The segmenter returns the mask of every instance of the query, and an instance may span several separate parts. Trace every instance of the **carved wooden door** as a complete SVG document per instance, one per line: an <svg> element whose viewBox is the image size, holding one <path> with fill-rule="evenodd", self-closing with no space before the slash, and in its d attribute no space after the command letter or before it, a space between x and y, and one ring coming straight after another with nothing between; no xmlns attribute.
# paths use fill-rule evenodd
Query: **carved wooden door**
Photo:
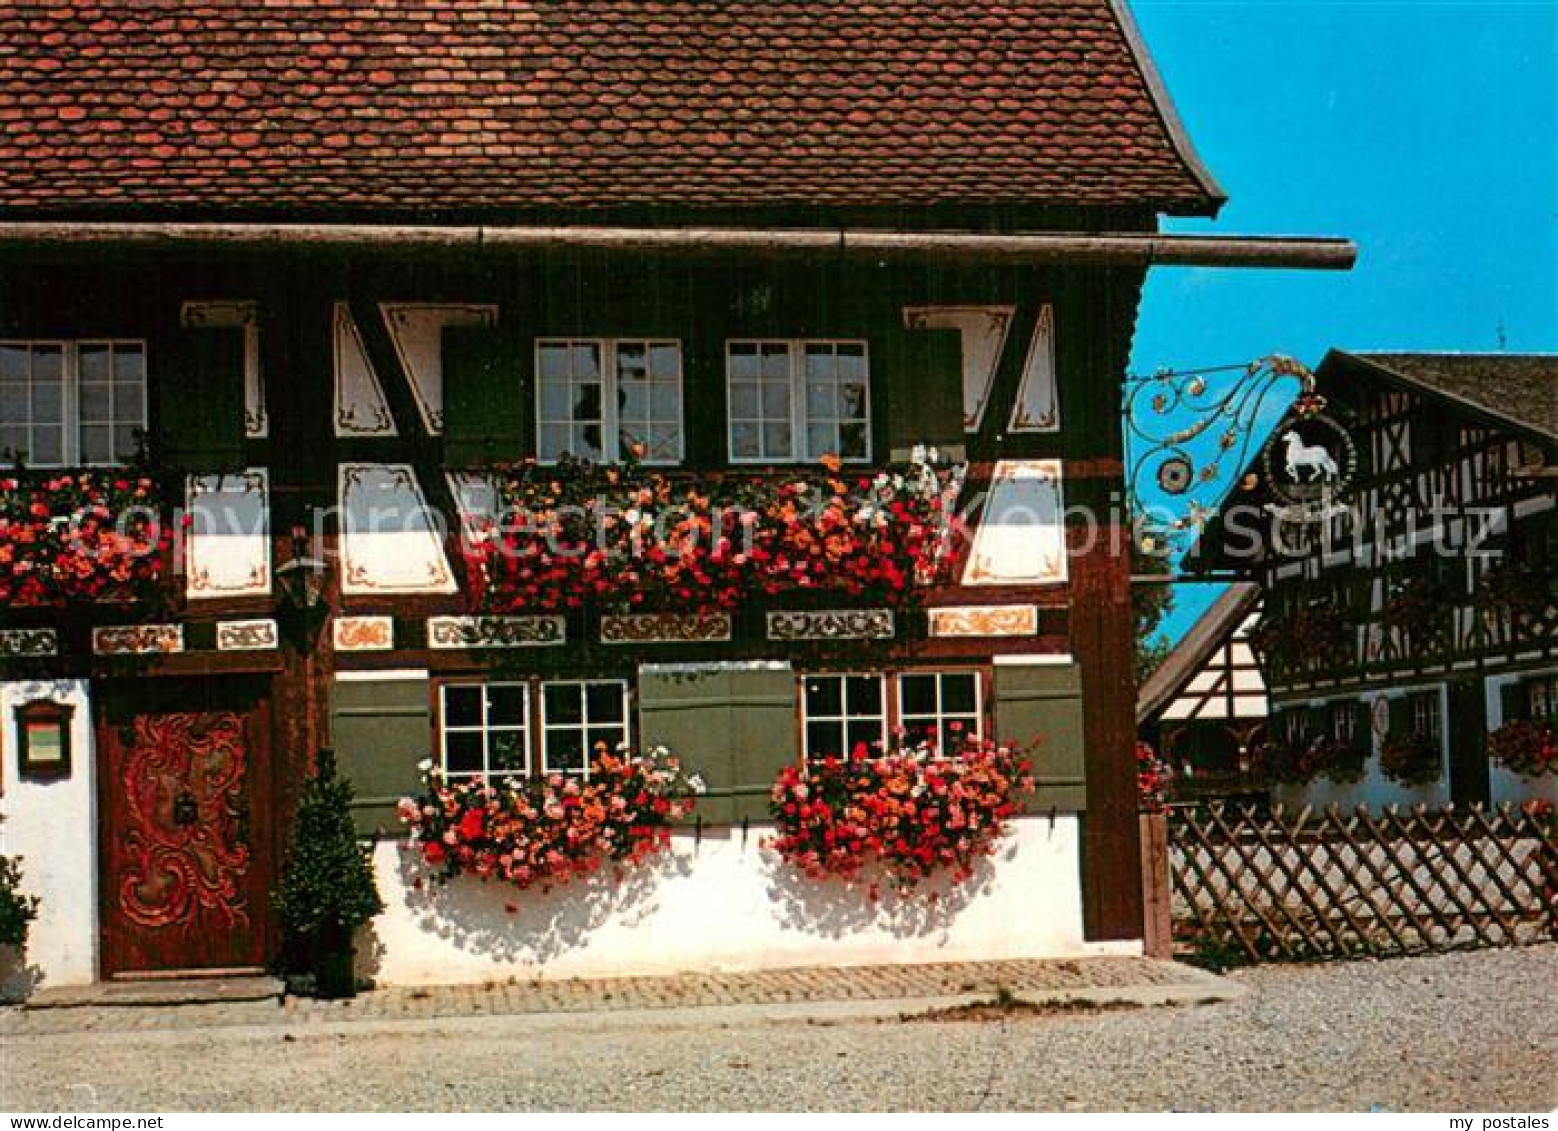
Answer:
<svg viewBox="0 0 1558 1131"><path fill-rule="evenodd" d="M166 686L111 687L101 698L99 785L102 817L101 892L104 975L249 969L262 966L266 957L271 856L269 840L270 763L265 701L257 690L214 681Z"/></svg>

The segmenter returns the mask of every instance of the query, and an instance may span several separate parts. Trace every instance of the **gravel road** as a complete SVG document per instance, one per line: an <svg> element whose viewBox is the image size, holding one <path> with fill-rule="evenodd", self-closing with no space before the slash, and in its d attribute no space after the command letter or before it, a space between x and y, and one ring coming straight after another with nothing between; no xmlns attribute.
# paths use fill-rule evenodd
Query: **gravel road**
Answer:
<svg viewBox="0 0 1558 1131"><path fill-rule="evenodd" d="M1268 967L1233 975L1253 992L1233 1003L978 1021L776 1020L737 1009L298 1025L241 1025L153 1032L99 1032L0 1039L0 1106L8 1110L363 1109L673 1109L1010 1109L1548 1111L1558 1104L1558 945L1523 949L1311 967Z"/></svg>

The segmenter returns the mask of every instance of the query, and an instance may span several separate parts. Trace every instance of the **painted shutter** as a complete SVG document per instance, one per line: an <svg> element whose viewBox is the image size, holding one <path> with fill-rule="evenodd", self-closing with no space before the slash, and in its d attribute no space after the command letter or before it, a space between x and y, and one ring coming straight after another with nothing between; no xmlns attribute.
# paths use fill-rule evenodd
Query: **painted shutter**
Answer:
<svg viewBox="0 0 1558 1131"><path fill-rule="evenodd" d="M872 385L886 398L888 443L892 462L905 462L915 444L937 447L944 458L961 459L965 440L962 395L962 331L946 327L911 331L898 329L883 339L880 355L873 359Z"/></svg>
<svg viewBox="0 0 1558 1131"><path fill-rule="evenodd" d="M995 735L1000 741L1026 746L1038 741L1032 756L1035 793L1029 807L1035 811L1059 810L1080 812L1086 808L1086 770L1082 696L1079 667L1074 664L997 665L993 676Z"/></svg>
<svg viewBox="0 0 1558 1131"><path fill-rule="evenodd" d="M431 755L432 739L429 682L424 676L367 681L336 681L331 705L332 737L341 774L355 784L354 816L359 833L367 836L379 831L397 835L402 830L394 811L399 798L417 793L421 785L418 763Z"/></svg>
<svg viewBox="0 0 1558 1131"><path fill-rule="evenodd" d="M445 463L453 468L517 460L528 453L529 400L531 387L517 351L500 328L489 326L446 326L442 336Z"/></svg>
<svg viewBox="0 0 1558 1131"><path fill-rule="evenodd" d="M178 331L168 346L167 364L157 372L157 450L167 466L180 471L211 472L241 469L244 465L244 353L243 327L192 327Z"/></svg>
<svg viewBox="0 0 1558 1131"><path fill-rule="evenodd" d="M662 744L678 757L686 771L700 773L709 790L698 802L705 824L718 825L768 820L768 798L777 773L798 756L795 674L788 664L756 667L677 665L646 665L640 668L638 692L641 744L646 749Z"/></svg>

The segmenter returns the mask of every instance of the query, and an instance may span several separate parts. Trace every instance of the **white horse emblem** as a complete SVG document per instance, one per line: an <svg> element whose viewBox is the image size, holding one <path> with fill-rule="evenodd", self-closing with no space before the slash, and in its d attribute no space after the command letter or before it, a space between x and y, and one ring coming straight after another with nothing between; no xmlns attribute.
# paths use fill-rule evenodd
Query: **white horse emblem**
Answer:
<svg viewBox="0 0 1558 1131"><path fill-rule="evenodd" d="M1286 443L1285 462L1287 473L1295 482L1304 481L1305 477L1302 472L1308 472L1307 480L1312 482L1316 479L1337 479L1340 474L1337 464L1324 446L1306 446L1297 432L1290 430L1282 435Z"/></svg>

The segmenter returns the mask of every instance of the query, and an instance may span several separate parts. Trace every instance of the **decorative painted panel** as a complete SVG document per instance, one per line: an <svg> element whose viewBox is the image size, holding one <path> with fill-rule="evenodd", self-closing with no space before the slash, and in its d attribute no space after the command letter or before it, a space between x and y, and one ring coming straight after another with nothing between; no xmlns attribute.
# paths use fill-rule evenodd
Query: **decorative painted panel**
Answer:
<svg viewBox="0 0 1558 1131"><path fill-rule="evenodd" d="M974 606L936 608L928 610L930 635L935 638L1030 636L1036 634L1038 626L1038 608L1032 605Z"/></svg>
<svg viewBox="0 0 1558 1131"><path fill-rule="evenodd" d="M411 465L346 463L340 469L342 591L348 595L435 594L456 592L457 585L442 544L439 519L428 506Z"/></svg>
<svg viewBox="0 0 1558 1131"><path fill-rule="evenodd" d="M216 631L217 649L224 651L242 651L271 650L279 647L278 623L272 619L237 620L217 622Z"/></svg>
<svg viewBox="0 0 1558 1131"><path fill-rule="evenodd" d="M262 367L257 302L242 300L203 300L183 303L180 322L187 327L234 326L243 327L245 384L244 397L245 435L252 439L265 438L268 434L268 416Z"/></svg>
<svg viewBox="0 0 1558 1131"><path fill-rule="evenodd" d="M1061 462L1057 460L998 461L979 520L963 578L963 585L1041 584L1065 582L1067 573Z"/></svg>
<svg viewBox="0 0 1558 1131"><path fill-rule="evenodd" d="M0 656L19 657L56 655L58 651L58 639L56 630L51 628L0 630Z"/></svg>
<svg viewBox="0 0 1558 1131"><path fill-rule="evenodd" d="M1041 309L1024 365L1022 380L1008 429L1015 433L1041 433L1058 431L1060 426L1056 374L1053 308L1046 304Z"/></svg>
<svg viewBox="0 0 1558 1131"><path fill-rule="evenodd" d="M191 600L268 594L271 590L271 554L269 533L268 476L266 469L250 469L242 473L191 477L187 480L187 507L191 519L185 547L186 591Z"/></svg>
<svg viewBox="0 0 1558 1131"><path fill-rule="evenodd" d="M393 646L393 617L382 616L343 616L333 621L332 632L333 648L339 652L365 652L390 650Z"/></svg>
<svg viewBox="0 0 1558 1131"><path fill-rule="evenodd" d="M904 314L907 326L912 329L951 328L961 331L963 356L963 410L965 431L972 433L979 429L991 393L1014 313L1013 306L906 307Z"/></svg>
<svg viewBox="0 0 1558 1131"><path fill-rule="evenodd" d="M335 435L342 437L373 436L395 436L397 432L381 383L368 355L360 332L346 303L338 301L333 308L335 415Z"/></svg>
<svg viewBox="0 0 1558 1131"><path fill-rule="evenodd" d="M489 305L382 303L380 310L415 398L420 413L430 433L440 434L443 426L442 335L445 326L468 325L493 325L497 318L497 306Z"/></svg>
<svg viewBox="0 0 1558 1131"><path fill-rule="evenodd" d="M724 613L696 614L659 613L648 614L606 615L601 620L601 641L610 644L638 644L716 642L730 641L732 634L732 617Z"/></svg>
<svg viewBox="0 0 1558 1131"><path fill-rule="evenodd" d="M769 639L777 641L810 641L870 639L890 639L894 636L895 624L893 612L884 608L863 610L790 611L767 613L767 630Z"/></svg>
<svg viewBox="0 0 1558 1131"><path fill-rule="evenodd" d="M459 514L463 536L468 540L475 540L498 519L501 505L498 489L494 478L477 472L448 472L447 477Z"/></svg>
<svg viewBox="0 0 1558 1131"><path fill-rule="evenodd" d="M100 655L146 655L179 653L184 651L184 638L182 625L157 624L153 625L108 626L95 627L92 631L93 652Z"/></svg>
<svg viewBox="0 0 1558 1131"><path fill-rule="evenodd" d="M554 615L541 616L443 616L430 618L428 625L429 647L440 650L457 649L506 648L561 645L566 641L565 618Z"/></svg>

